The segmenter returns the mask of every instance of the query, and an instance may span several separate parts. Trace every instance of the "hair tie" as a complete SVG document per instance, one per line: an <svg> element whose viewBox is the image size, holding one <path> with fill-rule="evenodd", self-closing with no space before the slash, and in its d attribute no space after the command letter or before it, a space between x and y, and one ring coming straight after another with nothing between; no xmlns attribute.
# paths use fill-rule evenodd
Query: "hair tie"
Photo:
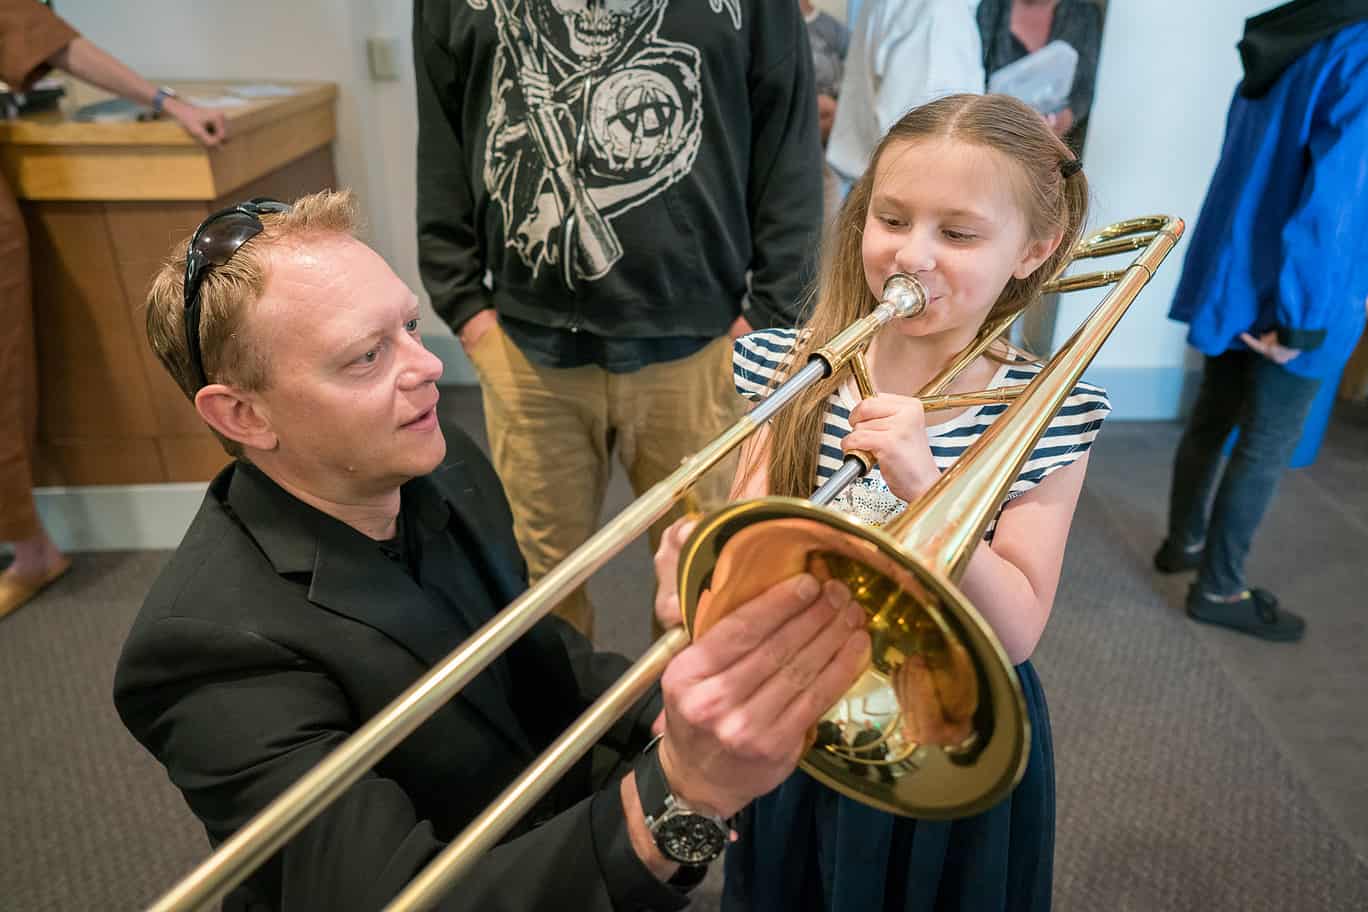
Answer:
<svg viewBox="0 0 1368 912"><path fill-rule="evenodd" d="M1078 158L1060 160L1059 168L1061 175L1066 179L1071 177L1078 173L1082 167L1081 162Z"/></svg>

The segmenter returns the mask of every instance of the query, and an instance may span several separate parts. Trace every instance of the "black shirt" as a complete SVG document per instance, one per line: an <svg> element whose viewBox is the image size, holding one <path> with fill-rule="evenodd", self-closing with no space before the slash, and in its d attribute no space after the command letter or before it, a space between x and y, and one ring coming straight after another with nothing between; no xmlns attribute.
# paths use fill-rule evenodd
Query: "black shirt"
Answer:
<svg viewBox="0 0 1368 912"><path fill-rule="evenodd" d="M651 338L614 338L583 331L573 331L542 326L502 315L499 323L529 361L548 367L570 368L594 365L614 374L632 373L652 364L679 360L697 353L712 340L704 336L678 336Z"/></svg>

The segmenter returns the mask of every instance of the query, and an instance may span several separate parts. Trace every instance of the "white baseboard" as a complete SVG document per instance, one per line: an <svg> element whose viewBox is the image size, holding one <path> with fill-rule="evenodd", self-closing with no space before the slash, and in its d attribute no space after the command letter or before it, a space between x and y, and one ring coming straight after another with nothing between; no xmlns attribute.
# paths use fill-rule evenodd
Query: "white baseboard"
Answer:
<svg viewBox="0 0 1368 912"><path fill-rule="evenodd" d="M140 484L139 485L37 488L34 494L39 514L52 539L64 550L83 551L175 549L204 498L208 483Z"/></svg>

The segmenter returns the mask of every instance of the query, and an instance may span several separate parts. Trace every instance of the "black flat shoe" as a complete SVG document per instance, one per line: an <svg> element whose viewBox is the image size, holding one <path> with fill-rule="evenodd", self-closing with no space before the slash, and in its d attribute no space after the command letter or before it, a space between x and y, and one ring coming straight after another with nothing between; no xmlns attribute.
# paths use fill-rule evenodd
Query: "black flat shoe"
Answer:
<svg viewBox="0 0 1368 912"><path fill-rule="evenodd" d="M1163 574L1174 574L1198 569L1201 565L1205 549L1199 549L1195 551L1188 551L1180 547L1175 547L1166 539L1155 554L1153 560L1154 568Z"/></svg>
<svg viewBox="0 0 1368 912"><path fill-rule="evenodd" d="M1200 622L1227 627L1271 641L1288 642L1300 640L1304 634L1305 622L1300 616L1279 607L1277 598L1266 590L1257 588L1246 591L1241 599L1233 602L1217 602L1206 598L1195 585L1190 588L1186 604L1188 616Z"/></svg>

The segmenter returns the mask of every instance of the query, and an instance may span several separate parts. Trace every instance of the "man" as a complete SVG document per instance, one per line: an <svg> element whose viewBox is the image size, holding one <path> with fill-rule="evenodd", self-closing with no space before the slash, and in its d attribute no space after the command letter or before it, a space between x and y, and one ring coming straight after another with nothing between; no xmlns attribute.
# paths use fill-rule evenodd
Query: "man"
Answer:
<svg viewBox="0 0 1368 912"><path fill-rule="evenodd" d="M1363 162L1368 143L1368 0L1333 3L1298 0L1249 19L1239 48L1246 72L1230 107L1223 150L1192 239L1169 317L1190 324L1188 342L1206 356L1201 387L1175 458L1167 537L1153 560L1160 572L1200 571L1185 603L1190 618L1277 641L1299 641L1306 625L1301 617L1281 607L1274 593L1246 585L1244 566L1254 534L1276 490L1322 381L1339 374L1363 331L1368 290L1368 173ZM1226 442L1235 427L1240 433L1227 464L1222 464Z"/></svg>
<svg viewBox="0 0 1368 912"><path fill-rule="evenodd" d="M257 201L210 217L191 240L188 296L185 246L163 267L148 295L148 337L162 362L236 460L212 482L201 509L150 593L123 649L116 674L115 703L128 729L163 763L215 844L224 840L522 591L525 582L507 507L493 470L467 436L445 438L435 416L441 363L419 341L417 300L377 255L353 237L352 202L347 194L320 193L286 206ZM868 660L862 613L840 586L800 576L773 588L677 656L663 678L663 738L634 761L633 772L595 792L583 762L479 864L442 908L456 910L675 909L727 840L724 820L793 770L808 730ZM563 620L547 617L325 811L229 898L229 909L377 909L392 897L627 666L621 657L599 654ZM629 757L645 743L662 697L640 703L604 741ZM668 584L681 540L673 534L656 559ZM683 826L700 840L681 849L668 825ZM662 586L662 611L676 601Z"/></svg>
<svg viewBox="0 0 1368 912"><path fill-rule="evenodd" d="M71 563L44 529L33 496L39 396L27 237L23 217L4 175L0 173L0 542L13 545L13 561L0 575L0 619L17 610L66 573ZM43 4L30 0L0 0L0 82L21 93L54 67L175 119L193 138L210 147L218 144L226 137L224 113L190 105L165 87L156 87L77 32Z"/></svg>
<svg viewBox="0 0 1368 912"><path fill-rule="evenodd" d="M805 273L821 224L821 164L811 60L801 15L792 0L605 0L415 0L414 39L418 102L418 226L421 273L436 312L452 327L479 374L493 459L512 503L517 537L534 582L592 534L596 526L615 448L638 494L659 481L736 419L741 405L730 385L730 335L797 321ZM559 610L587 635L593 630L593 609L581 588ZM730 462L706 477L697 492L705 503L726 497ZM668 516L651 530L655 544Z"/></svg>
<svg viewBox="0 0 1368 912"><path fill-rule="evenodd" d="M879 140L898 119L910 109L948 94L984 92L981 44L973 12L978 0L869 0L861 6L846 59L838 106L826 154L827 162L847 187L862 175Z"/></svg>

